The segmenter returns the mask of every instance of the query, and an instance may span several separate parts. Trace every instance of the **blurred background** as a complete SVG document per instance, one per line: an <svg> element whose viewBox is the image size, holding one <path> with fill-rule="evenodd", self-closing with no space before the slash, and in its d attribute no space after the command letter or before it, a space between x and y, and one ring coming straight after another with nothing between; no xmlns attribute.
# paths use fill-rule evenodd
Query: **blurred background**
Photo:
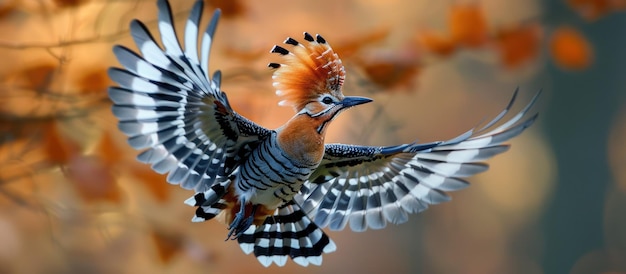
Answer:
<svg viewBox="0 0 626 274"><path fill-rule="evenodd" d="M112 84L105 73L109 66L119 66L110 49L116 43L135 49L128 31L129 20L137 18L156 30L156 6L153 0L1 0L0 13L0 273L468 273L626 273L626 123L626 0L456 0L270 1L218 0L207 1L206 14L219 6L223 11L211 57L211 68L223 70L223 87L236 111L265 127L276 128L293 116L291 108L278 107L267 63L277 59L268 50L289 36L300 39L303 31L322 34L344 61L348 74L344 94L372 97L376 102L343 113L331 127L327 141L387 146L419 140L424 142L452 138L499 112L519 86L517 111L540 89L544 91L534 111L540 113L538 123L511 142L512 150L489 161L490 171L470 179L472 186L452 195L453 200L411 217L409 222L359 234L351 231L329 232L339 248L335 253L324 255L323 266L303 268L290 261L285 267L263 268L252 255L244 255L235 242L225 242L226 226L218 222L190 223L195 210L181 203L193 193L165 183L165 178L134 160L136 155L117 128L105 89ZM171 3L181 31L193 0Z"/></svg>

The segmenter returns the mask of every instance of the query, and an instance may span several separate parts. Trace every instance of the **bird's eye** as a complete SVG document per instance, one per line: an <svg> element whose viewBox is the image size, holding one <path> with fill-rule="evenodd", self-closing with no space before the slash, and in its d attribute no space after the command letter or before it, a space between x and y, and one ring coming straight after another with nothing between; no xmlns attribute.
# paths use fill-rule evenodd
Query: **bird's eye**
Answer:
<svg viewBox="0 0 626 274"><path fill-rule="evenodd" d="M322 99L322 102L325 104L330 104L334 101L329 97L326 97Z"/></svg>

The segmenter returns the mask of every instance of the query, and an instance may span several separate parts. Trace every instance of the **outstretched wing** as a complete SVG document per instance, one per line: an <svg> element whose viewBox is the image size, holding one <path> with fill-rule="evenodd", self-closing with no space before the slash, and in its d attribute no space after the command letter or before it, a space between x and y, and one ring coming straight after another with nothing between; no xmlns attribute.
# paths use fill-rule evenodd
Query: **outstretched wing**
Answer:
<svg viewBox="0 0 626 274"><path fill-rule="evenodd" d="M119 120L119 127L129 138L129 143L136 149L147 149L138 156L139 161L151 164L153 169L160 173L168 173L168 182L201 192L207 190L216 182L216 178L223 178L234 168L240 157L244 157L261 140L268 136L270 131L259 126L234 112L230 106L225 93L220 90L221 73L217 71L210 79L207 74L210 49L220 12L216 11L202 36L201 59L198 58L198 45L199 25L203 8L203 1L197 1L191 12L185 28L184 51L179 44L172 21L171 9L167 1L159 0L157 4L159 9L158 25L164 50L160 47L142 22L133 20L130 26L131 32L141 56L127 48L119 45L114 47L114 53L125 69L112 68L108 71L111 79L118 83L120 87L110 87L109 96L114 103L113 112Z"/></svg>
<svg viewBox="0 0 626 274"><path fill-rule="evenodd" d="M430 204L436 204L450 200L444 191L452 191L465 188L468 184L463 178L485 171L488 167L483 161L507 150L509 146L502 143L518 135L533 123L537 116L526 117L528 112L540 94L538 93L525 108L509 120L499 126L493 126L502 119L514 103L517 93L517 89L511 101L501 113L479 130L471 130L451 140L424 144L405 144L397 146L377 147L331 144L326 145L325 155L319 167L305 183L295 200L306 214L320 227L329 226L331 230L343 230L348 223L353 231L362 231L368 228L377 229L383 228L389 222L396 224L407 222L409 213L423 212Z"/></svg>

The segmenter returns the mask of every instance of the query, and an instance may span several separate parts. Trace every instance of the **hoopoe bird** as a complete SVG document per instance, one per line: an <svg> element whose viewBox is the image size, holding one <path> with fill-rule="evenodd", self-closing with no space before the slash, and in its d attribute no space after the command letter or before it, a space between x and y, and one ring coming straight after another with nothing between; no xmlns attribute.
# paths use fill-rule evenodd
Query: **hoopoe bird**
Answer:
<svg viewBox="0 0 626 274"><path fill-rule="evenodd" d="M209 76L208 60L220 13L217 9L203 34L198 56L198 41L203 2L197 1L191 11L184 30L184 48L180 45L174 28L171 9L167 0L158 0L158 27L163 48L159 46L144 24L136 19L131 22L130 30L141 55L123 46L117 45L112 49L124 69L110 68L109 75L120 87L110 87L109 95L113 103L112 111L119 120L118 128L127 135L130 146L139 150L138 160L149 164L158 173L168 173L167 181L197 193L184 203L197 208L192 222L201 222L217 217L228 225L227 239L237 240L245 254L253 253L263 266L285 265L288 257L302 266L322 264L322 254L336 251L336 246L322 229L341 230L348 226L354 231L384 228L387 223L399 224L407 221L409 214L424 211L429 205L449 201L445 192L464 189L469 184L463 178L485 171L488 167L483 161L508 149L504 142L518 135L535 121L537 114L527 116L539 93L516 115L496 126L508 112L515 101L517 89L507 107L483 127L471 130L451 140L427 143L413 143L380 147L324 143L325 133L334 118L349 108L373 101L367 98L343 95L342 88L346 74L342 62L322 36L305 33L303 42L288 37L284 42L285 46L274 46L271 52L281 55L283 62L268 64L274 71L273 84L282 100L279 104L293 107L296 114L277 130L266 129L238 114L230 105L226 95L220 88L221 74L219 70Z"/></svg>

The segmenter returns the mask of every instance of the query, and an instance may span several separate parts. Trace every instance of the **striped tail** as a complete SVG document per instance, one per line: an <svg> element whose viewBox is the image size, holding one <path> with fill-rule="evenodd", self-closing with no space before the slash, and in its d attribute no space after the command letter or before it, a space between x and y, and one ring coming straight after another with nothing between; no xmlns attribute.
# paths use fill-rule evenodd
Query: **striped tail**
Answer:
<svg viewBox="0 0 626 274"><path fill-rule="evenodd" d="M302 266L306 266L310 264L321 265L322 261L322 253L330 253L335 251L336 247L333 241L314 223L308 218L298 205L293 202L291 202L286 205L276 210L275 214L266 218L263 224L259 226L252 225L237 239L244 253L249 254L253 252L261 264L266 267L270 266L273 262L280 266L284 266L288 256L295 262Z"/></svg>

